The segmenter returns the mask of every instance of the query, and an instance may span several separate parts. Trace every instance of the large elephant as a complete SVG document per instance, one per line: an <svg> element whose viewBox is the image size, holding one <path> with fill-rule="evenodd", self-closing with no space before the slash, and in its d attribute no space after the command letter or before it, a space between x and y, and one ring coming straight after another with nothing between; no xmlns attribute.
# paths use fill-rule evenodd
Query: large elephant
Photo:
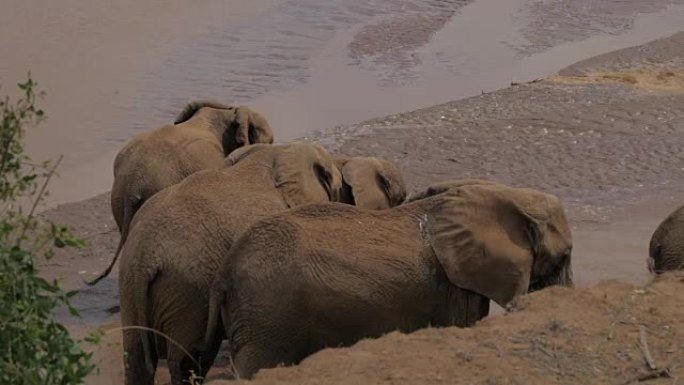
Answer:
<svg viewBox="0 0 684 385"><path fill-rule="evenodd" d="M180 181L199 170L223 167L224 157L236 149L245 145L259 143L273 143L273 134L268 122L259 114L245 106L233 107L207 101L199 101L188 104L175 120L174 125L168 125L136 136L128 142L115 158L114 167L114 179L111 195L111 209L121 235L120 241L113 260L106 270L88 284L94 285L109 274L127 237L131 220L142 204L159 191Z"/></svg>
<svg viewBox="0 0 684 385"><path fill-rule="evenodd" d="M679 270L684 269L684 206L681 206L669 215L657 228L652 236L649 246L649 250L648 267L651 272L658 274L666 271Z"/></svg>
<svg viewBox="0 0 684 385"><path fill-rule="evenodd" d="M406 189L402 174L396 165L388 160L374 157L352 157L344 155L335 155L334 160L343 177L343 185L341 193L342 201L356 206L371 209L383 209L393 207L402 203L406 197Z"/></svg>
<svg viewBox="0 0 684 385"><path fill-rule="evenodd" d="M381 211L361 210L349 205L335 204L309 205L271 216L254 224L234 245L217 274L212 289L206 342L213 343L222 324L229 343L235 374L249 379L261 368L294 364L323 347L348 346L363 338L376 337L393 330L408 332L427 326L469 326L489 313L489 299L505 307L521 294L555 284L572 286L571 259L571 233L560 201L554 196L534 190L508 187L500 184L475 180L465 180L434 186L397 207Z"/></svg>
<svg viewBox="0 0 684 385"><path fill-rule="evenodd" d="M221 341L209 347L207 354L201 355L207 321L209 290L220 260L227 254L232 244L251 224L267 215L308 203L338 201L341 177L330 156L322 147L306 144L270 145L258 144L241 148L228 155L225 169L200 171L156 194L139 210L131 224L131 232L122 250L119 281L122 324L125 328L135 326L154 329L157 333L136 329L124 329L123 347L126 353L126 384L152 384L158 358L166 357L174 385L187 378L192 369L197 375L208 369L215 356ZM208 361L202 361L203 357L210 357Z"/></svg>

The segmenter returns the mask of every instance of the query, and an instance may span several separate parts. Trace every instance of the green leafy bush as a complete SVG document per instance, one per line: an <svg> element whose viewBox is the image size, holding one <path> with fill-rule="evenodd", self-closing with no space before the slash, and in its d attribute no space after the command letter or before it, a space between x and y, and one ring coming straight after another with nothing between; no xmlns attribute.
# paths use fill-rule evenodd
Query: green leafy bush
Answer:
<svg viewBox="0 0 684 385"><path fill-rule="evenodd" d="M43 111L36 107L36 84L29 75L27 81L18 85L23 96L17 101L12 103L8 97L0 101L0 321L0 385L61 385L80 384L94 368L90 361L92 355L83 350L81 341L74 340L64 326L53 319L56 308L66 306L74 316L79 315L68 301L76 292L65 292L56 281L50 282L38 276L38 260L52 257L54 248L83 246L83 241L73 237L66 228L37 218L36 209L46 195L46 187L59 162L35 164L24 153L23 141L26 127L38 124L44 117Z"/></svg>

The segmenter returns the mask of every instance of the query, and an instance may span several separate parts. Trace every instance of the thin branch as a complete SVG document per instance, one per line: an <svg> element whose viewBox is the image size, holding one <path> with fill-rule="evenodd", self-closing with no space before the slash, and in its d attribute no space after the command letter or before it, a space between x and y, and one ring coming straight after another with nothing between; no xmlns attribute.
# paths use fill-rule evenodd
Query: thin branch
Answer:
<svg viewBox="0 0 684 385"><path fill-rule="evenodd" d="M21 232L20 236L17 241L17 246L19 246L24 238L27 230L31 221L35 217L35 212L45 193L50 180L55 173L58 166L63 158L63 156L60 156L48 173L46 178L44 182L41 187L40 191L32 205L31 209L27 217Z"/></svg>
<svg viewBox="0 0 684 385"><path fill-rule="evenodd" d="M143 326L133 325L127 326L118 327L107 330L104 334L107 335L119 330L123 331L128 330L139 330L151 332L155 334L159 335L174 345L178 348L199 368L201 368L201 365L195 359L182 345L166 334L162 332L155 329Z"/></svg>

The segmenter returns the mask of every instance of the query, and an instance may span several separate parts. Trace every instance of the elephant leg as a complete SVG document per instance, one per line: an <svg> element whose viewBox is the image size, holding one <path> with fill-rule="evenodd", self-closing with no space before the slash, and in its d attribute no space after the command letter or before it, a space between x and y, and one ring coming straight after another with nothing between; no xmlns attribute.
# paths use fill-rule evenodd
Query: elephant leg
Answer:
<svg viewBox="0 0 684 385"><path fill-rule="evenodd" d="M251 379L260 369L273 368L279 366L288 366L297 364L303 358L301 354L296 354L296 352L289 349L283 349L282 347L258 344L249 344L234 354L233 359L234 370L236 375L241 379ZM295 341L293 342L295 348L300 345Z"/></svg>
<svg viewBox="0 0 684 385"><path fill-rule="evenodd" d="M139 330L124 330L123 346L124 350L125 385L154 385L154 380L158 359L156 352L150 340L150 356L148 361L145 357L145 353L142 338L149 338L148 334Z"/></svg>
<svg viewBox="0 0 684 385"><path fill-rule="evenodd" d="M194 376L201 376L205 369L195 363L200 363L201 357L198 351L190 348L191 344L182 344L187 353L175 346L168 345L168 354L167 363L171 379L172 385L186 385L190 383L190 378ZM179 341L175 337L174 340Z"/></svg>
<svg viewBox="0 0 684 385"><path fill-rule="evenodd" d="M154 305L153 313L156 327L161 333L159 340L166 348L166 358L172 385L187 385L192 376L199 377L206 370L201 363L202 351L206 329L208 310L208 299L203 291L204 288L193 284L191 279L182 274L169 273L158 278L150 290Z"/></svg>
<svg viewBox="0 0 684 385"><path fill-rule="evenodd" d="M198 360L200 364L201 371L200 375L205 378L208 372L213 365L221 346L222 339L217 339L207 346L205 348Z"/></svg>
<svg viewBox="0 0 684 385"><path fill-rule="evenodd" d="M172 341L167 341L167 361L173 385L187 385L191 376L204 376L218 352L218 347L211 346L206 354L201 351L203 345L207 320L202 315L206 314L206 310L201 306L192 305L183 307L181 311L175 313L163 327L164 333L168 335ZM222 341L218 341L219 346Z"/></svg>
<svg viewBox="0 0 684 385"><path fill-rule="evenodd" d="M218 352L218 347L212 352L208 352L206 351L201 354L197 352L189 352L192 354L192 358L185 355L180 359L168 359L168 366L172 381L172 385L186 385L190 383L195 384L190 381L193 376L198 377L205 378ZM207 353L211 354L212 358L207 357ZM199 362L199 367L195 364Z"/></svg>
<svg viewBox="0 0 684 385"><path fill-rule="evenodd" d="M315 325L310 323L303 324L300 314L310 314L311 310L293 305L290 301L269 297L272 302L255 301L263 305L256 309L252 309L248 312L244 312L238 307L224 306L222 319L231 325L225 328L225 335L228 336L233 364L234 375L241 379L251 379L261 369L295 365L312 353L325 346L325 339L314 334L316 329ZM228 305L239 301L227 301Z"/></svg>

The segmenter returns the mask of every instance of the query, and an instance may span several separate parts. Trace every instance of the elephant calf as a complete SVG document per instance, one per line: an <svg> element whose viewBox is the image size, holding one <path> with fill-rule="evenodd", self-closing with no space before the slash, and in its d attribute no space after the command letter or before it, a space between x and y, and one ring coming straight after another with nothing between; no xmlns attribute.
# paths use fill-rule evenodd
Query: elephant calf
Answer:
<svg viewBox="0 0 684 385"><path fill-rule="evenodd" d="M658 274L666 271L679 270L684 269L684 206L681 206L669 215L658 227L652 236L649 246L649 252L648 267L651 272Z"/></svg>
<svg viewBox="0 0 684 385"><path fill-rule="evenodd" d="M201 376L210 367L222 339L202 351L207 321L210 288L220 262L227 255L232 244L252 223L271 214L304 204L338 201L341 177L330 155L319 146L304 144L272 145L257 144L241 148L228 155L225 169L200 171L156 194L142 207L133 220L129 237L122 250L119 281L122 325L150 328L164 335L136 329L123 331L127 385L137 384L152 385L158 358L166 358L174 385L179 385L189 377L191 369Z"/></svg>
<svg viewBox="0 0 684 385"><path fill-rule="evenodd" d="M259 114L244 106L237 107L227 106L218 103L202 101L188 104L179 115L173 125L167 125L151 131L140 134L131 139L117 155L114 164L114 179L111 195L111 209L121 235L120 242L112 262L104 272L88 284L94 285L109 274L128 235L131 220L142 204L162 189L175 184L197 171L211 168L216 169L223 166L224 157L239 147L256 143L273 143L273 133L267 121Z"/></svg>
<svg viewBox="0 0 684 385"><path fill-rule="evenodd" d="M374 157L351 157L343 155L336 155L333 160L343 176L343 186L341 192L342 202L370 209L383 209L393 207L402 203L406 197L406 189L402 174L396 165L387 160Z"/></svg>
<svg viewBox="0 0 684 385"><path fill-rule="evenodd" d="M339 204L308 205L272 216L256 223L235 243L216 276L212 291L206 342L211 343L224 324L236 375L250 379L259 369L296 363L323 347L347 346L363 338L376 337L394 330L408 332L427 326L469 326L488 314L489 298L504 307L521 294L555 284L572 286L571 261L571 233L561 204L555 196L528 189L514 188L486 181L468 180L433 186L401 206L381 211L362 210L352 206Z"/></svg>

